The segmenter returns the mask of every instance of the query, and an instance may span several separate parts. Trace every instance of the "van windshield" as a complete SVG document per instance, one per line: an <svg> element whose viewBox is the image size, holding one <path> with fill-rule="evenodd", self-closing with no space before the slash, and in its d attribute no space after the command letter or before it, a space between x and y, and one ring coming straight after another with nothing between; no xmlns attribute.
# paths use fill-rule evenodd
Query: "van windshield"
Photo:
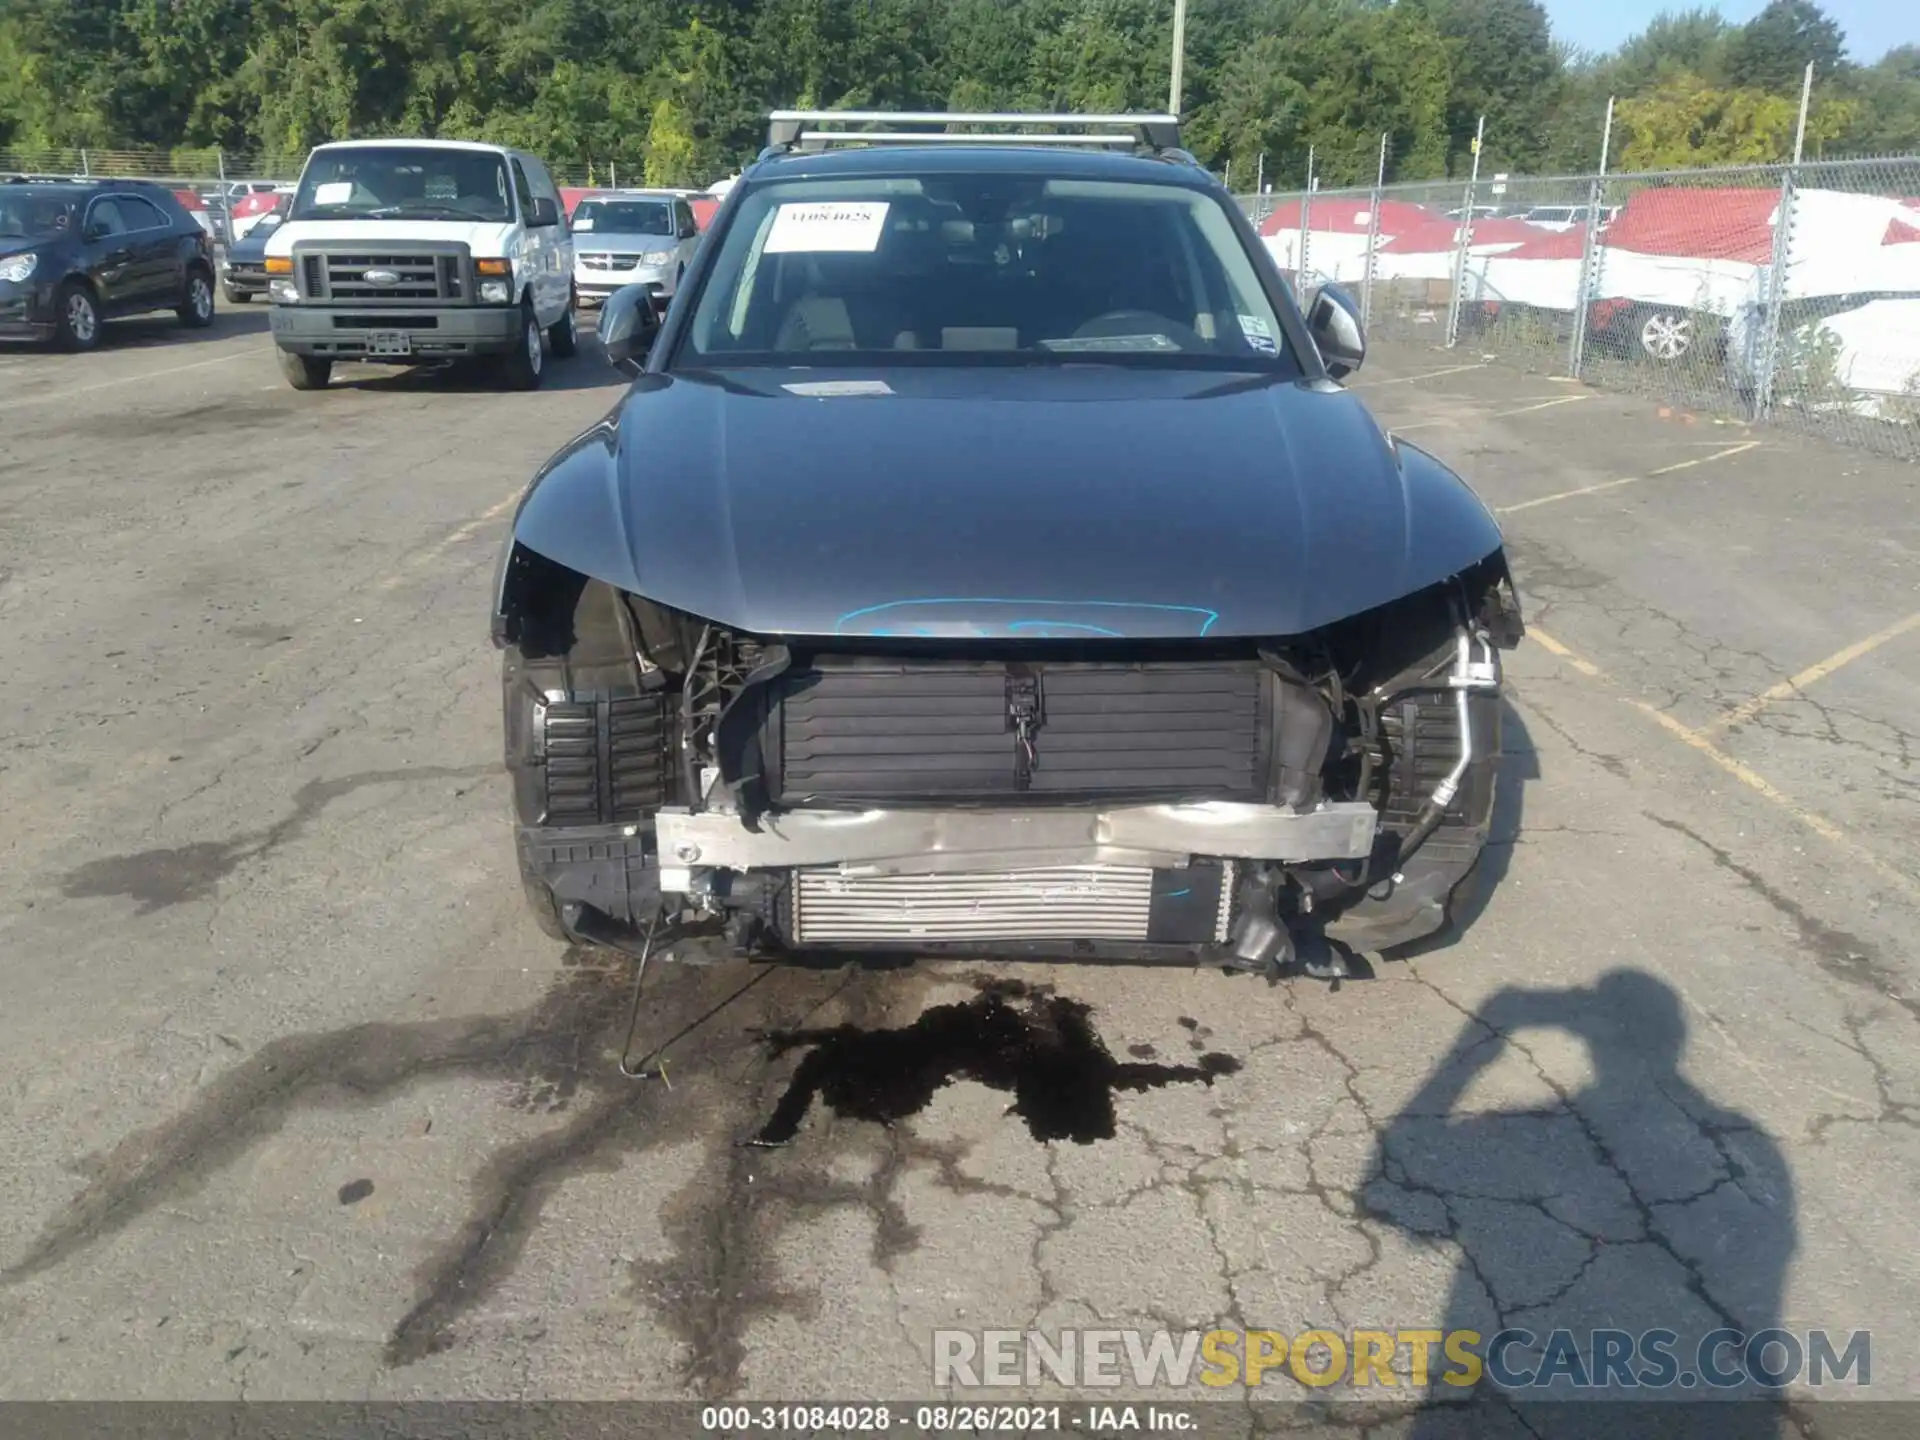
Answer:
<svg viewBox="0 0 1920 1440"><path fill-rule="evenodd" d="M581 202L574 214L572 223L574 230L613 234L673 237L676 231L672 206L669 202L657 200L603 200L590 198Z"/></svg>
<svg viewBox="0 0 1920 1440"><path fill-rule="evenodd" d="M378 146L327 148L315 154L302 177L288 219L435 219L505 222L513 220L513 201L505 164L496 152L448 147Z"/></svg>

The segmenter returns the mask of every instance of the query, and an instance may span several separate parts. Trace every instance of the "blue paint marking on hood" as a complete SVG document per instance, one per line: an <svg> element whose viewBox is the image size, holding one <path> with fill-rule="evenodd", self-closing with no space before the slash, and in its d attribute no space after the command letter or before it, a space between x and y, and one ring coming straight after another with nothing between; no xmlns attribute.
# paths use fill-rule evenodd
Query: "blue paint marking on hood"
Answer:
<svg viewBox="0 0 1920 1440"><path fill-rule="evenodd" d="M952 638L1068 639L1090 637L1123 638L1129 633L1128 620L1138 624L1143 615L1128 612L1152 612L1144 618L1154 621L1173 616L1187 617L1192 637L1204 637L1219 619L1217 611L1199 607L1100 599L1060 600L985 598L911 598L867 606L838 617L833 626L834 635L901 636ZM1099 612L1107 623L1072 617L1087 612ZM1057 611L1052 617L1038 612Z"/></svg>
<svg viewBox="0 0 1920 1440"><path fill-rule="evenodd" d="M556 455L533 484L515 521L515 539L552 560L657 602L748 633L784 637L877 636L967 639L1220 639L1301 634L1447 578L1499 549L1501 533L1482 501L1442 463L1415 447L1389 441L1356 396L1331 384L1264 375L1092 365L821 367L643 375L606 421ZM888 393L845 398L790 395L784 383L825 377L884 381Z"/></svg>

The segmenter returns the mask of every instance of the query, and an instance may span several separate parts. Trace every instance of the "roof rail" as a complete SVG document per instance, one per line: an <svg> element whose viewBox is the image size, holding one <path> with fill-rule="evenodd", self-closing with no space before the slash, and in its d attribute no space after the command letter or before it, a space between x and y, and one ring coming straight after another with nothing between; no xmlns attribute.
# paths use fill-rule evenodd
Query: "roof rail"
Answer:
<svg viewBox="0 0 1920 1440"><path fill-rule="evenodd" d="M778 110L769 115L768 147L761 158L772 152L821 150L833 145L888 144L1002 144L1085 147L1130 146L1161 154L1180 151L1179 118L1168 114L1114 114L1092 115L973 112L903 112L828 110ZM853 126L892 125L944 127L936 130L808 129L809 124ZM983 127L1016 127L1014 133L973 133L945 128L954 126Z"/></svg>

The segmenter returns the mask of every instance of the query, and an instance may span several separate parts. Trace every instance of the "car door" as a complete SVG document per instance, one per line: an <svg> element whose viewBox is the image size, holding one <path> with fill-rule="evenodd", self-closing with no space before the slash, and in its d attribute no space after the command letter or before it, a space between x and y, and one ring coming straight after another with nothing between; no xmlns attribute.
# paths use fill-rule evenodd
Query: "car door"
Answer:
<svg viewBox="0 0 1920 1440"><path fill-rule="evenodd" d="M109 313L125 310L137 293L133 251L126 224L115 196L101 196L94 199L87 208L82 230L86 270L100 298L103 310Z"/></svg>
<svg viewBox="0 0 1920 1440"><path fill-rule="evenodd" d="M132 258L128 303L156 308L178 304L185 285L183 258L175 227L163 211L146 198L126 193L113 197L127 229L127 242Z"/></svg>

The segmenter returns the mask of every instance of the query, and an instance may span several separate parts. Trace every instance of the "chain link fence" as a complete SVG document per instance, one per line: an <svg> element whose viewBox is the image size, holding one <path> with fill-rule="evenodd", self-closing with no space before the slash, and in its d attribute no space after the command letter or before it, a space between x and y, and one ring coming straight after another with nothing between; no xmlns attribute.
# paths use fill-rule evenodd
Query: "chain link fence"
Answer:
<svg viewBox="0 0 1920 1440"><path fill-rule="evenodd" d="M1796 427L1864 448L1920 462L1920 156L1743 168L1406 184L1240 197L1280 267L1304 287L1332 279L1354 291L1375 336L1445 346L1529 370L1652 395L1692 410Z"/></svg>

